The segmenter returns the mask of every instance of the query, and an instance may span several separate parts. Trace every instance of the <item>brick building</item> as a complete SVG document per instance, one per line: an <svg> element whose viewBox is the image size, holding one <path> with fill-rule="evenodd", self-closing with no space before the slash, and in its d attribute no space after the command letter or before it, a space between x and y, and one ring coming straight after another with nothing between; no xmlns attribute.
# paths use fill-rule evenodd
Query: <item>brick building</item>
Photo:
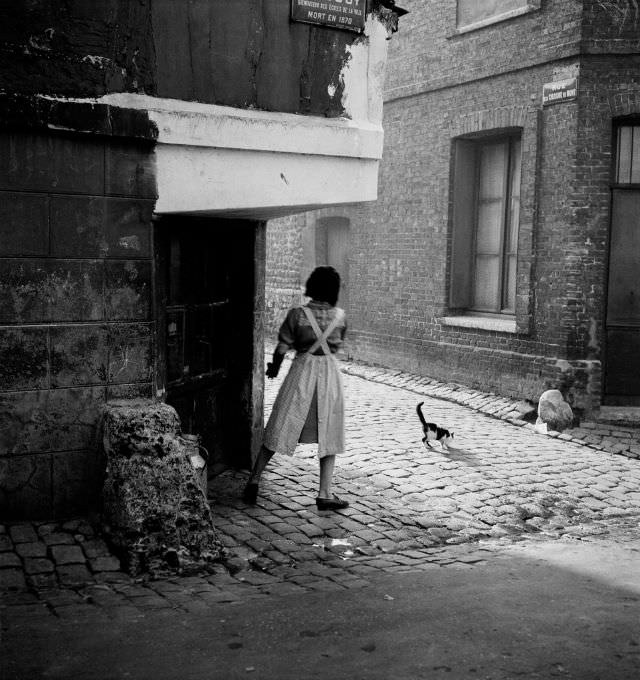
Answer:
<svg viewBox="0 0 640 680"><path fill-rule="evenodd" d="M597 411L603 405L640 406L640 189L640 11L635 1L499 0L408 0L401 34L391 43L384 96L385 142L376 203L334 208L268 223L267 305L272 333L286 304L300 296L300 283L313 265L327 261L342 269L346 280L343 298L350 320L348 351L352 357L535 402L545 388L560 388L578 414Z"/></svg>
<svg viewBox="0 0 640 680"><path fill-rule="evenodd" d="M103 467L98 427L103 404L114 399L160 399L172 404L180 415L183 432L200 434L210 455L210 467L247 466L260 443L262 423L265 220L299 211L375 198L382 143L381 89L389 37L397 16L390 1L338 0L332 12L307 11L309 3L286 0L190 0L100 0L92 2L17 1L0 3L0 512L3 518L61 517L96 506Z"/></svg>

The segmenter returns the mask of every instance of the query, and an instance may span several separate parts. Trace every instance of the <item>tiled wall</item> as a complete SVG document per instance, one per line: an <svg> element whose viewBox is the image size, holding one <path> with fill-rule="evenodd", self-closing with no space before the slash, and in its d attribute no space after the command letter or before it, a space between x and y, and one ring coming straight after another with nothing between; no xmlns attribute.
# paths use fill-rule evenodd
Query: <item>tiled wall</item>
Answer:
<svg viewBox="0 0 640 680"><path fill-rule="evenodd" d="M96 439L100 407L109 398L152 395L153 333L151 219L155 201L155 180L151 147L119 140L58 134L4 133L0 137L0 516L60 517L87 510L96 504L101 466Z"/></svg>

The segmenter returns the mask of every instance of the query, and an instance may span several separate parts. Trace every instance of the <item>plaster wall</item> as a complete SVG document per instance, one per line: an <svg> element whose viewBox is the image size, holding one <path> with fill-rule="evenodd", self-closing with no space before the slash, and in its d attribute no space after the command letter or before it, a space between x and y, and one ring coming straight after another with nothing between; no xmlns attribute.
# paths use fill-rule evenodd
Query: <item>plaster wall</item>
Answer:
<svg viewBox="0 0 640 680"><path fill-rule="evenodd" d="M185 101L195 101L237 108L287 112L326 117L344 116L342 70L353 51L367 53L372 34L369 26L365 35L290 21L290 0L192 0L186 4L172 0L94 0L90 3L41 0L18 0L0 5L0 80L5 91L26 94L51 94L66 97L100 97L108 93L127 92ZM372 65L377 79L384 77L377 67L378 57L356 56L353 60ZM378 1L369 4L370 18L380 10Z"/></svg>

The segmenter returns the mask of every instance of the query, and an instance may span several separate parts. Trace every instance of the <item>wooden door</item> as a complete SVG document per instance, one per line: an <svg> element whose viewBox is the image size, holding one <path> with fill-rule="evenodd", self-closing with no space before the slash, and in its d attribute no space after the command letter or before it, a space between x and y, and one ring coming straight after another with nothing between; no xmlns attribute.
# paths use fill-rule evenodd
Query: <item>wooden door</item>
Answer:
<svg viewBox="0 0 640 680"><path fill-rule="evenodd" d="M264 284L266 232L265 223L256 221L176 216L160 218L156 225L154 242L155 258L155 291L157 326L157 393L178 411L184 433L198 434L209 453L209 471L210 477L228 467L247 468L260 446L263 426L264 351Z"/></svg>
<svg viewBox="0 0 640 680"><path fill-rule="evenodd" d="M225 420L228 390L228 347L226 331L229 325L230 305L229 277L224 234L210 223L185 217L161 220L158 226L157 251L158 264L157 287L160 294L160 313L159 354L163 361L166 401L176 409L180 418L183 433L199 434L209 454L211 463L224 460L226 448Z"/></svg>
<svg viewBox="0 0 640 680"><path fill-rule="evenodd" d="M614 189L612 196L612 208L606 325L605 389L604 404L640 406L640 190L636 188Z"/></svg>

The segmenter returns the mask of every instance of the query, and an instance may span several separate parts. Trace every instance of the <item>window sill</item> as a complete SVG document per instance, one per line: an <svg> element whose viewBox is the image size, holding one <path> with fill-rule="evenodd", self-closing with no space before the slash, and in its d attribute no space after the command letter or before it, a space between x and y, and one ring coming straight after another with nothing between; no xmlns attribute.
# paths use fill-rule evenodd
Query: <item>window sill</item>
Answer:
<svg viewBox="0 0 640 680"><path fill-rule="evenodd" d="M515 319L511 318L499 318L466 315L462 316L455 316L443 317L437 320L444 326L451 326L484 330L515 334L517 332Z"/></svg>
<svg viewBox="0 0 640 680"><path fill-rule="evenodd" d="M540 2L535 0L530 0L529 5L496 15L474 23L457 27L452 35L446 37L453 37L481 29L494 24L498 23L536 11L540 9Z"/></svg>

